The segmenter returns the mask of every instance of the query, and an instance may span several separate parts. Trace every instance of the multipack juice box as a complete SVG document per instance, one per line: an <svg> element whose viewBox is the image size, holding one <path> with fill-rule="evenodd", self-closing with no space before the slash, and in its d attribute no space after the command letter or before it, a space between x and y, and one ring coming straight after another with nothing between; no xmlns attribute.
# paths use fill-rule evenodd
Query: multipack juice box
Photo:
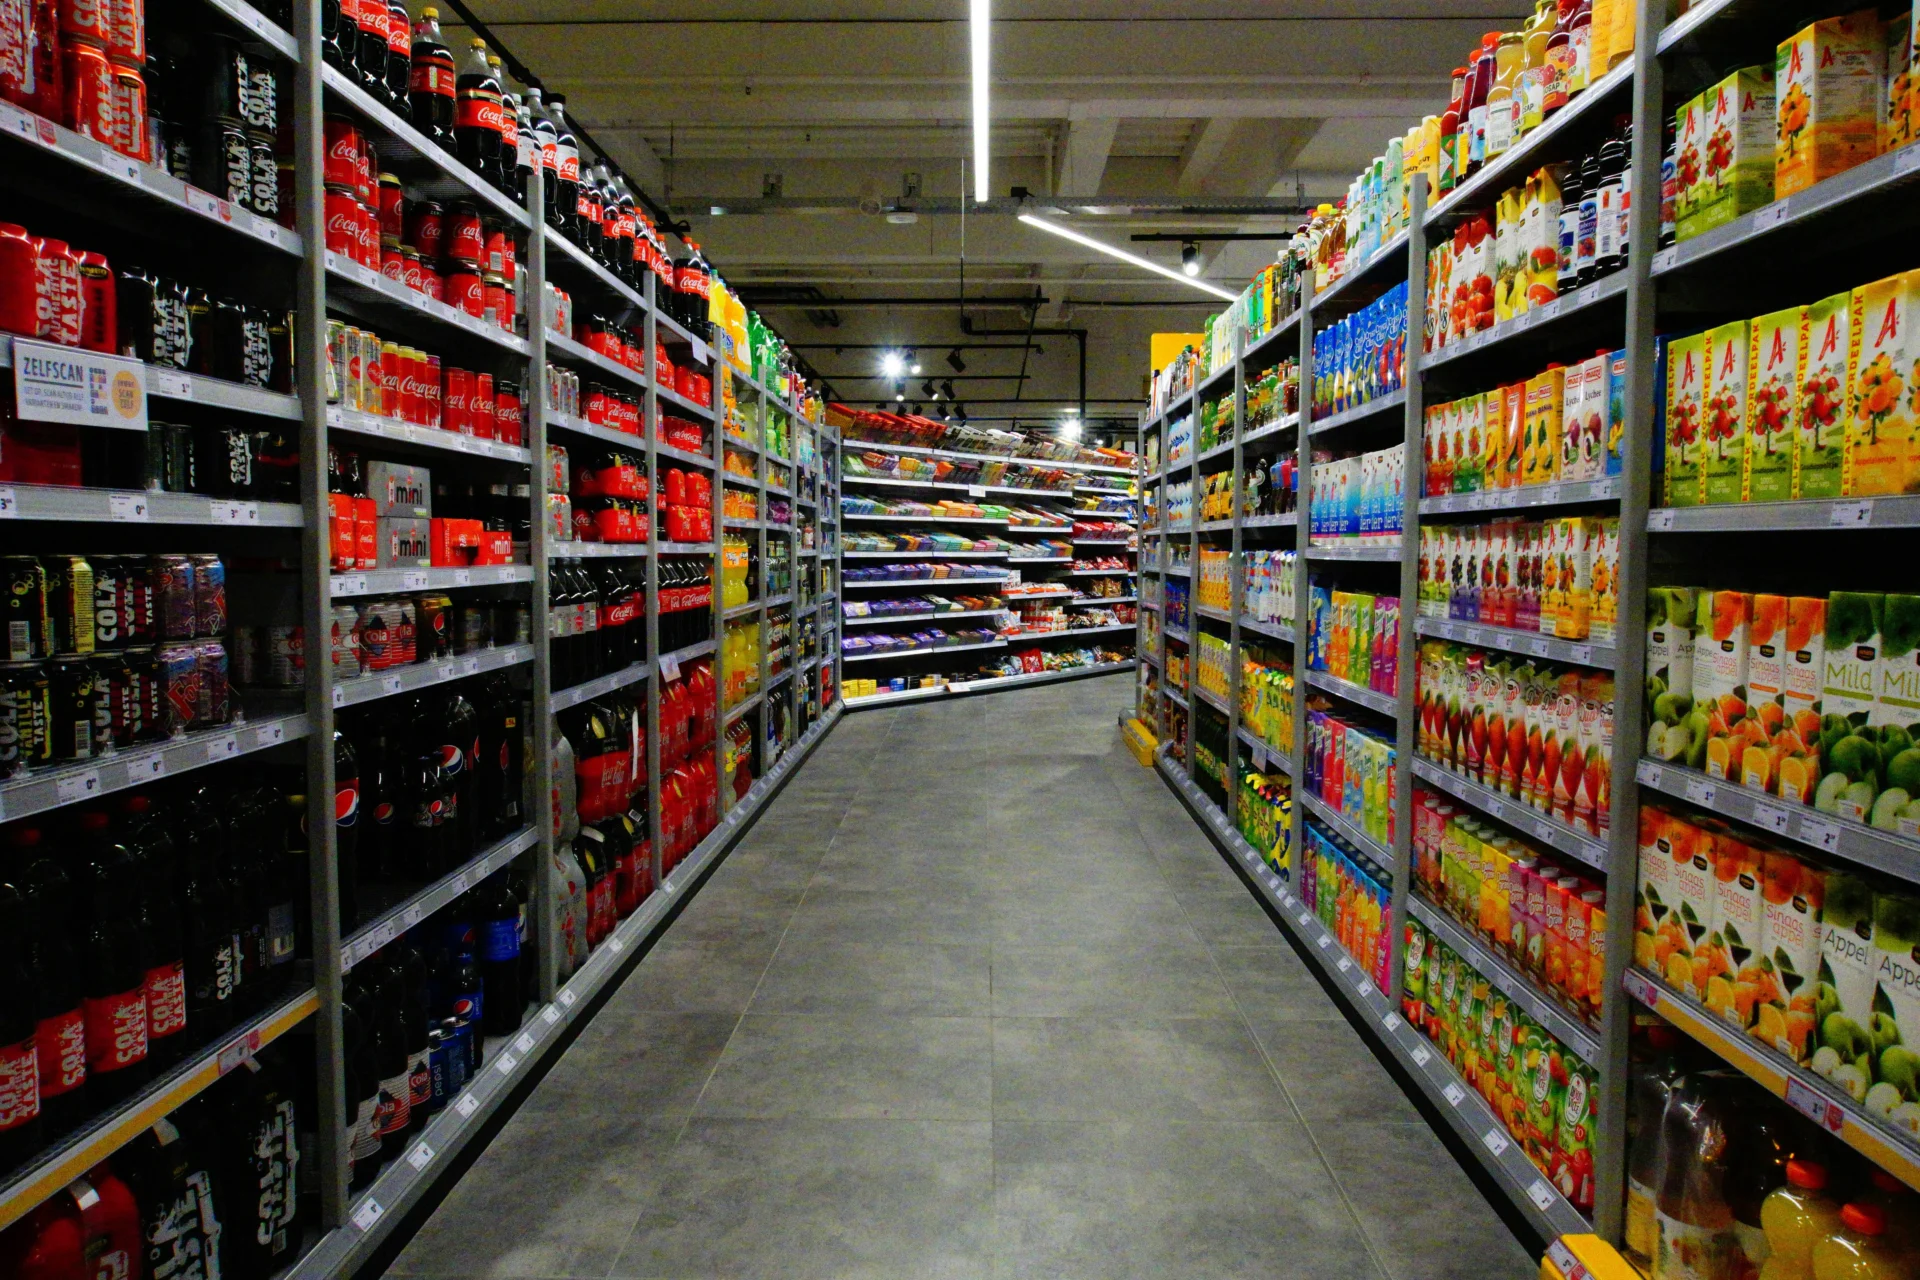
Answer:
<svg viewBox="0 0 1920 1280"><path fill-rule="evenodd" d="M1693 685L1694 711L1706 715L1707 743L1704 766L1710 776L1738 782L1738 769L1746 738L1736 735L1734 728L1745 718L1750 651L1751 594L1733 591L1706 591L1697 597Z"/></svg>
<svg viewBox="0 0 1920 1280"><path fill-rule="evenodd" d="M1845 1090L1857 1101L1863 1101L1874 1076L1873 1002L1876 986L1874 891L1870 880L1857 872L1835 868L1827 873L1821 917L1821 949L1815 998L1816 1046L1809 1062L1814 1071Z"/></svg>
<svg viewBox="0 0 1920 1280"><path fill-rule="evenodd" d="M1920 336L1915 326L1920 317L1920 272L1907 272L1855 288L1852 295L1850 376L1853 391L1852 410L1848 417L1843 462L1843 493L1870 496L1920 491L1920 440L1916 432L1915 372L1920 360Z"/></svg>
<svg viewBox="0 0 1920 1280"><path fill-rule="evenodd" d="M1704 500L1703 433L1707 408L1707 333L1702 333L1670 341L1667 353L1665 480L1666 505L1677 507L1700 505Z"/></svg>
<svg viewBox="0 0 1920 1280"><path fill-rule="evenodd" d="M1714 909L1707 947L1710 957L1705 985L1707 1007L1743 1030L1751 1023L1760 988L1756 963L1764 927L1764 900L1762 892L1762 850L1728 831L1714 832L1715 887Z"/></svg>
<svg viewBox="0 0 1920 1280"><path fill-rule="evenodd" d="M1704 763L1706 724L1704 712L1694 721L1693 679L1695 666L1697 589L1690 587L1654 587L1647 590L1646 634L1648 753L1661 760L1684 761L1696 769Z"/></svg>
<svg viewBox="0 0 1920 1280"><path fill-rule="evenodd" d="M1873 157L1878 152L1884 52L1882 26L1875 10L1868 9L1813 23L1777 46L1775 67L1776 127L1774 158L1776 197L1789 196Z"/></svg>
<svg viewBox="0 0 1920 1280"><path fill-rule="evenodd" d="M1676 171L1676 193L1675 204L1676 234L1679 239L1688 239L1699 233L1696 212L1712 189L1707 185L1705 152L1707 96L1703 93L1680 104L1675 111Z"/></svg>
<svg viewBox="0 0 1920 1280"><path fill-rule="evenodd" d="M1920 1135L1920 959L1920 894L1883 891L1876 894L1874 930L1875 1008L1869 1028L1877 1050L1875 1077L1865 1099L1869 1111L1883 1115L1909 1134Z"/></svg>
<svg viewBox="0 0 1920 1280"><path fill-rule="evenodd" d="M1703 426L1702 490L1708 504L1734 503L1746 500L1746 428L1748 413L1748 361L1750 334L1747 321L1737 321L1706 331L1707 380Z"/></svg>
<svg viewBox="0 0 1920 1280"><path fill-rule="evenodd" d="M1794 494L1793 462L1801 407L1801 375L1806 349L1807 307L1792 307L1753 319L1749 324L1746 442L1747 497L1752 502L1789 500Z"/></svg>
<svg viewBox="0 0 1920 1280"><path fill-rule="evenodd" d="M1526 381L1521 485L1549 484L1557 478L1554 473L1558 455L1564 405L1565 368L1555 364Z"/></svg>
<svg viewBox="0 0 1920 1280"><path fill-rule="evenodd" d="M1683 233L1688 237L1707 231L1770 203L1773 198L1775 106L1773 67L1753 66L1736 70L1703 95L1705 137L1702 146L1703 174L1691 216L1691 229Z"/></svg>
<svg viewBox="0 0 1920 1280"><path fill-rule="evenodd" d="M1611 644L1616 639L1619 610L1619 518L1615 516L1589 519L1589 559L1592 603L1589 635L1596 643Z"/></svg>
<svg viewBox="0 0 1920 1280"><path fill-rule="evenodd" d="M1811 805L1820 774L1821 711L1827 600L1821 597L1793 597L1788 600L1784 651L1783 703L1785 725L1776 739L1786 750L1778 768L1779 797Z"/></svg>
<svg viewBox="0 0 1920 1280"><path fill-rule="evenodd" d="M1815 807L1863 822L1879 791L1880 754L1872 718L1876 707L1882 637L1884 596L1878 593L1834 592L1827 599L1823 661L1820 756L1823 773L1814 796Z"/></svg>
<svg viewBox="0 0 1920 1280"><path fill-rule="evenodd" d="M1562 639L1583 640L1589 637L1592 602L1590 520L1583 517L1565 517L1556 521L1555 548L1557 555L1560 604L1555 614L1553 634Z"/></svg>
<svg viewBox="0 0 1920 1280"><path fill-rule="evenodd" d="M1824 899L1825 870L1791 853L1766 849L1762 856L1763 919L1761 936L1760 991L1750 1033L1798 1062L1805 1062L1812 1054L1816 982L1821 952L1820 916Z"/></svg>
<svg viewBox="0 0 1920 1280"><path fill-rule="evenodd" d="M1749 667L1746 715L1733 729L1746 739L1735 767L1741 784L1771 794L1777 789L1778 764L1786 749L1775 738L1784 726L1784 689L1786 664L1787 596L1757 592L1753 597L1749 634Z"/></svg>
<svg viewBox="0 0 1920 1280"><path fill-rule="evenodd" d="M1843 458L1852 398L1852 294L1842 292L1809 305L1794 472L1796 498L1811 499L1838 497L1843 493Z"/></svg>

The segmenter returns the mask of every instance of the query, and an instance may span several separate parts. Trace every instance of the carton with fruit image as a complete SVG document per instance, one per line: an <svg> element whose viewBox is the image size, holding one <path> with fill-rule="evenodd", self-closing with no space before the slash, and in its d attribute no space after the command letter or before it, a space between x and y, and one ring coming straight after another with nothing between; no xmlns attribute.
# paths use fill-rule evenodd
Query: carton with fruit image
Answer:
<svg viewBox="0 0 1920 1280"><path fill-rule="evenodd" d="M1553 363L1545 370L1527 380L1525 394L1524 451L1521 463L1521 485L1551 484L1556 477L1564 408L1565 367Z"/></svg>
<svg viewBox="0 0 1920 1280"><path fill-rule="evenodd" d="M1821 955L1820 916L1824 899L1825 870L1791 853L1766 850L1762 865L1763 917L1758 980L1760 988L1750 1033L1798 1062L1806 1062L1814 1049L1815 987Z"/></svg>
<svg viewBox="0 0 1920 1280"><path fill-rule="evenodd" d="M1870 9L1813 23L1777 46L1775 67L1776 133L1774 156L1775 197L1786 197L1872 158L1878 152L1884 57L1882 27L1876 11Z"/></svg>
<svg viewBox="0 0 1920 1280"><path fill-rule="evenodd" d="M1688 945L1683 936L1673 932L1678 927L1672 909L1677 897L1674 882L1670 827L1672 816L1658 806L1642 805L1639 816L1638 849L1634 931L1634 964L1645 971L1665 975L1668 957Z"/></svg>
<svg viewBox="0 0 1920 1280"><path fill-rule="evenodd" d="M1881 789L1868 816L1872 825L1910 837L1920 837L1920 687L1920 595L1890 593L1883 598L1882 633L1875 707L1869 722L1877 729L1877 744L1881 759Z"/></svg>
<svg viewBox="0 0 1920 1280"><path fill-rule="evenodd" d="M1845 436L1842 491L1855 496L1873 496L1920 491L1920 441L1916 440L1915 367L1920 358L1920 335L1914 327L1920 307L1920 272L1908 272L1856 288L1852 293L1850 370L1853 398Z"/></svg>
<svg viewBox="0 0 1920 1280"><path fill-rule="evenodd" d="M1619 521L1617 516L1589 519L1589 558L1592 602L1589 636L1597 643L1610 644L1615 640L1618 616L1619 600L1618 558L1619 554Z"/></svg>
<svg viewBox="0 0 1920 1280"><path fill-rule="evenodd" d="M1735 71L1704 95L1703 176L1687 236L1701 234L1773 201L1775 100L1772 67L1753 66Z"/></svg>
<svg viewBox="0 0 1920 1280"><path fill-rule="evenodd" d="M1793 496L1793 464L1801 402L1801 373L1805 352L1807 307L1794 307L1755 318L1749 325L1747 448L1748 501L1786 501Z"/></svg>
<svg viewBox="0 0 1920 1280"><path fill-rule="evenodd" d="M1673 898L1670 904L1672 920L1663 976L1671 985L1705 1002L1707 979L1720 973L1721 958L1718 949L1707 944L1716 907L1714 893L1717 884L1714 854L1714 833L1699 823L1675 816L1670 819L1666 834L1666 846L1670 860L1669 873Z"/></svg>
<svg viewBox="0 0 1920 1280"><path fill-rule="evenodd" d="M1814 1071L1847 1091L1857 1101L1863 1101L1873 1080L1875 1045L1871 1028L1875 987L1874 894L1872 883L1856 872L1834 869L1827 876L1821 922L1821 952L1815 996L1816 1046L1809 1063Z"/></svg>
<svg viewBox="0 0 1920 1280"><path fill-rule="evenodd" d="M1909 893L1883 892L1876 894L1873 951L1876 990L1869 1025L1876 1057L1874 1079L1864 1099L1868 1110L1912 1135L1920 1136L1920 897Z"/></svg>
<svg viewBox="0 0 1920 1280"><path fill-rule="evenodd" d="M1565 517L1555 522L1556 571L1559 589L1559 607L1555 614L1553 634L1563 639L1582 640L1588 639L1592 608L1591 549L1590 528L1594 521L1585 517Z"/></svg>
<svg viewBox="0 0 1920 1280"><path fill-rule="evenodd" d="M1678 239L1687 239L1698 233L1695 214L1708 190L1704 184L1705 168L1704 146L1707 97L1702 93L1679 105L1675 111L1676 179L1675 213Z"/></svg>
<svg viewBox="0 0 1920 1280"><path fill-rule="evenodd" d="M1746 745L1752 745L1752 736L1739 728L1747 715L1752 595L1730 591L1701 592L1696 601L1696 630L1692 689L1695 713L1706 715L1706 745L1704 767L1709 776L1738 782Z"/></svg>
<svg viewBox="0 0 1920 1280"><path fill-rule="evenodd" d="M1702 460L1704 501L1711 504L1742 502L1746 499L1746 469L1747 450L1749 325L1744 320L1712 328L1706 334L1706 386L1702 432L1704 444Z"/></svg>
<svg viewBox="0 0 1920 1280"><path fill-rule="evenodd" d="M1743 721L1734 728L1748 739L1737 768L1741 784L1770 794L1776 791L1779 764L1786 754L1786 744L1779 740L1785 727L1784 692L1788 597L1758 592L1753 596L1749 635L1748 713Z"/></svg>
<svg viewBox="0 0 1920 1280"><path fill-rule="evenodd" d="M1872 725L1878 681L1884 596L1878 593L1834 592L1828 597L1824 643L1819 757L1823 771L1813 799L1815 808L1863 822L1880 790L1881 766L1878 731Z"/></svg>
<svg viewBox="0 0 1920 1280"><path fill-rule="evenodd" d="M1612 674L1603 672L1588 672L1581 677L1581 741L1584 760L1574 799L1574 826L1603 837L1608 833L1611 791L1610 758L1615 689Z"/></svg>
<svg viewBox="0 0 1920 1280"><path fill-rule="evenodd" d="M1646 630L1647 676L1646 685L1647 753L1655 758L1699 768L1704 764L1707 719L1702 712L1696 721L1692 687L1695 663L1695 617L1697 589L1688 587L1655 587L1648 590Z"/></svg>
<svg viewBox="0 0 1920 1280"><path fill-rule="evenodd" d="M1842 495L1844 446L1851 403L1852 294L1842 292L1809 305L1795 453L1795 497L1805 499L1831 498Z"/></svg>
<svg viewBox="0 0 1920 1280"><path fill-rule="evenodd" d="M1913 11L1899 13L1886 24L1883 61L1886 85L1878 149L1883 153L1899 149L1915 140L1914 117L1912 111L1912 28Z"/></svg>
<svg viewBox="0 0 1920 1280"><path fill-rule="evenodd" d="M1826 599L1818 597L1793 597L1788 600L1784 663L1783 703L1785 714L1784 728L1775 741L1786 749L1780 762L1777 795L1804 805L1811 804L1820 776L1819 746L1822 728L1821 714L1826 620Z"/></svg>
<svg viewBox="0 0 1920 1280"><path fill-rule="evenodd" d="M1563 1059L1566 1083L1561 1099L1561 1111L1549 1174L1556 1188L1581 1212L1591 1212L1594 1202L1594 1166L1593 1145L1595 1122L1594 1107L1597 1072L1571 1052L1566 1052Z"/></svg>
<svg viewBox="0 0 1920 1280"><path fill-rule="evenodd" d="M1764 923L1764 899L1762 893L1762 850L1728 830L1714 831L1714 861L1715 865L1714 910L1704 954L1706 1007L1742 1030L1751 1023L1761 987L1759 962ZM1702 967L1702 953L1696 952L1696 967Z"/></svg>
<svg viewBox="0 0 1920 1280"><path fill-rule="evenodd" d="M1665 406L1666 426L1665 468L1666 504L1675 507L1698 505L1704 501L1703 436L1707 407L1707 333L1701 333L1669 342Z"/></svg>

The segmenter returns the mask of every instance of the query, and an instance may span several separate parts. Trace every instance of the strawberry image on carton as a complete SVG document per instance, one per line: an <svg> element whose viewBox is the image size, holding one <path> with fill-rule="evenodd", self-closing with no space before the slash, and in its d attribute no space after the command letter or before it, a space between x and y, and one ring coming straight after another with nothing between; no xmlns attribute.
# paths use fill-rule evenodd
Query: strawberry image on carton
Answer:
<svg viewBox="0 0 1920 1280"><path fill-rule="evenodd" d="M1746 429L1748 414L1748 377L1749 327L1746 321L1736 321L1707 331L1707 384L1705 393L1703 469L1704 500L1710 504L1734 503L1746 500Z"/></svg>
<svg viewBox="0 0 1920 1280"><path fill-rule="evenodd" d="M1840 497L1843 489L1843 462L1848 416L1851 408L1852 294L1842 292L1809 305L1794 469L1796 498L1809 499Z"/></svg>
<svg viewBox="0 0 1920 1280"><path fill-rule="evenodd" d="M1776 109L1775 198L1789 196L1872 158L1878 151L1884 56L1882 26L1875 10L1868 9L1813 23L1777 46L1775 72Z"/></svg>
<svg viewBox="0 0 1920 1280"><path fill-rule="evenodd" d="M1756 502L1789 500L1793 495L1793 464L1801 406L1801 373L1805 355L1807 307L1793 307L1752 319L1749 332L1746 458L1748 500Z"/></svg>
<svg viewBox="0 0 1920 1280"><path fill-rule="evenodd" d="M1675 507L1697 506L1704 501L1703 436L1707 405L1707 333L1700 333L1668 343L1666 406L1667 435L1665 456L1666 504Z"/></svg>
<svg viewBox="0 0 1920 1280"><path fill-rule="evenodd" d="M1914 331L1920 311L1920 272L1908 272L1856 288L1852 295L1851 411L1847 422L1843 466L1843 492L1857 497L1920 492L1920 441L1916 441L1916 364L1920 362L1920 335Z"/></svg>

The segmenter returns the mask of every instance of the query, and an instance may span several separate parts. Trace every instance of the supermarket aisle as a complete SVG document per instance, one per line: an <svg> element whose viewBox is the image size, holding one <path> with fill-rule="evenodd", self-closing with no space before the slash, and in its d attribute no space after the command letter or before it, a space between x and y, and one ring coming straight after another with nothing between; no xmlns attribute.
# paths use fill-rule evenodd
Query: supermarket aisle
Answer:
<svg viewBox="0 0 1920 1280"><path fill-rule="evenodd" d="M1114 714L1131 692L1129 675L848 716L427 1223L388 1274L457 1277L944 1277L1275 1277L1504 1280L1533 1273L1531 1262L1171 794L1117 745Z"/></svg>

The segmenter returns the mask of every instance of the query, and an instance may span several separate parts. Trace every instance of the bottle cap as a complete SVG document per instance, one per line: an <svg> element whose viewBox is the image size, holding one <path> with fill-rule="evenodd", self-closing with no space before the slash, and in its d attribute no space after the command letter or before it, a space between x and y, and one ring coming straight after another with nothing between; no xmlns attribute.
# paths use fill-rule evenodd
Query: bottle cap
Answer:
<svg viewBox="0 0 1920 1280"><path fill-rule="evenodd" d="M1841 1221L1849 1228L1863 1235L1878 1236L1884 1232L1886 1224L1885 1212L1879 1205L1864 1203L1849 1203L1841 1209Z"/></svg>
<svg viewBox="0 0 1920 1280"><path fill-rule="evenodd" d="M1788 1183L1793 1186L1806 1189L1820 1189L1826 1186L1828 1179L1828 1174L1825 1166L1815 1161L1802 1159L1792 1159L1787 1162L1786 1173Z"/></svg>
<svg viewBox="0 0 1920 1280"><path fill-rule="evenodd" d="M1912 1195L1912 1191L1894 1175L1883 1169L1875 1168L1870 1171L1870 1178L1876 1188L1897 1196L1904 1197Z"/></svg>

